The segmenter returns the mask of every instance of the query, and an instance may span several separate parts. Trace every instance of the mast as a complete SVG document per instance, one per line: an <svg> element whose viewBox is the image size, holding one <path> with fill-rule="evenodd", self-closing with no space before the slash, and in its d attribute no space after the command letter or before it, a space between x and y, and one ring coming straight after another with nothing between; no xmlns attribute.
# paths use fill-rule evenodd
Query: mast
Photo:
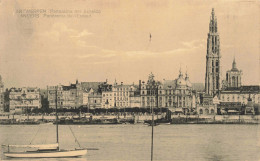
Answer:
<svg viewBox="0 0 260 161"><path fill-rule="evenodd" d="M57 107L57 94L58 86L56 86L56 89L55 98L56 96L55 100L55 104L56 108L55 106L56 112L56 143L58 143L58 151L59 149L59 143L58 130L58 120Z"/></svg>
<svg viewBox="0 0 260 161"><path fill-rule="evenodd" d="M153 94L152 96L152 106L151 104L152 112L152 124L151 122L152 126L152 130L151 141L151 161L153 161L153 140L154 126L154 117L153 104Z"/></svg>

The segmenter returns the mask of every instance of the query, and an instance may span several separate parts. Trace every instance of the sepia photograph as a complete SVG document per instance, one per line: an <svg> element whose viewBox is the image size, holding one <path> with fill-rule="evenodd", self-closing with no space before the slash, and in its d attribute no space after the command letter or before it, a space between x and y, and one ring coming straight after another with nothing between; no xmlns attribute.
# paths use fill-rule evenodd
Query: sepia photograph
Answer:
<svg viewBox="0 0 260 161"><path fill-rule="evenodd" d="M218 161L260 161L260 156L260 76L260 0L108 0L0 0L0 160L69 161Z"/></svg>

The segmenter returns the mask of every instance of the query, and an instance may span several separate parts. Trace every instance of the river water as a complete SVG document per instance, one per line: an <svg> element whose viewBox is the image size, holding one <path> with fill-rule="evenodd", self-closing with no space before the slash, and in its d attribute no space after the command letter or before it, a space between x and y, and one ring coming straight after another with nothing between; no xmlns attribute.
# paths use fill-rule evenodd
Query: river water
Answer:
<svg viewBox="0 0 260 161"><path fill-rule="evenodd" d="M154 127L154 160L197 160L201 161L208 160L218 161L227 160L227 161L234 160L239 161L250 160L260 160L260 128L256 125L200 125L162 125ZM63 125L59 126L59 139L61 149L69 149L78 148L79 146L75 141L70 129L71 128L80 143L80 147L91 148L97 148L100 150L89 150L87 155L82 158L64 159L52 159L53 160L87 160L91 161L100 160L129 160L133 161L150 160L151 154L151 126L147 126L142 124L138 125ZM40 125L4 125L0 126L0 144L34 144L55 143L56 137L55 125L45 124ZM1 147L1 160L11 160L4 157L3 152L6 148ZM18 151L21 149L11 149ZM42 159L47 161L51 159Z"/></svg>

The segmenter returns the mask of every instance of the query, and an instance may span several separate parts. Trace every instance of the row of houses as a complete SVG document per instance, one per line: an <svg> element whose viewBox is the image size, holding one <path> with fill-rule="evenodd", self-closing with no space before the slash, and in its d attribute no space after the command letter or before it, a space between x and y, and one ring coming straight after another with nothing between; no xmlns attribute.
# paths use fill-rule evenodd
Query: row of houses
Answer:
<svg viewBox="0 0 260 161"><path fill-rule="evenodd" d="M113 84L109 84L107 81L101 82L82 82L76 81L75 84L65 85L47 86L47 89L40 89L36 87L11 88L4 92L4 86L1 78L0 80L1 100L0 108L2 113L4 110L4 98L7 97L7 105L8 103L10 113L24 113L28 110L47 106L41 103L44 98L48 103L48 108L56 109L56 103L58 108L75 109L81 107L85 107L90 109L101 108L109 109L110 108L132 108L136 107L149 108L160 108L164 107L176 112L181 112L185 113L197 110L200 113L216 113L217 107L225 109L224 108L229 107L233 109L239 106L246 105L250 99L253 104L259 104L260 100L259 86L242 86L240 81L239 84L237 81L241 80L240 75L233 81L231 76L229 76L230 71L228 71L226 82L231 82L224 86L217 96L213 99L205 94L203 84L190 82L187 72L184 75L180 69L177 79L158 81L154 79L154 75L151 73L146 82L139 80L139 84L127 84L114 82ZM234 61L233 63L232 72L241 72L237 70Z"/></svg>

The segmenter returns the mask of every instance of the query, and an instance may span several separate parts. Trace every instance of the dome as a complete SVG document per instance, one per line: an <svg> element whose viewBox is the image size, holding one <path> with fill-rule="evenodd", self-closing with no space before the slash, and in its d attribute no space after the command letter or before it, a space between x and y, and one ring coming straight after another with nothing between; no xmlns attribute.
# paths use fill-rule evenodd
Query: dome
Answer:
<svg viewBox="0 0 260 161"><path fill-rule="evenodd" d="M186 82L184 78L183 77L179 77L176 82L176 85L179 86L186 86Z"/></svg>
<svg viewBox="0 0 260 161"><path fill-rule="evenodd" d="M176 86L179 87L184 87L182 86L186 87L186 82L184 78L183 79L183 75L180 68L179 75L179 76L177 80L176 81Z"/></svg>

